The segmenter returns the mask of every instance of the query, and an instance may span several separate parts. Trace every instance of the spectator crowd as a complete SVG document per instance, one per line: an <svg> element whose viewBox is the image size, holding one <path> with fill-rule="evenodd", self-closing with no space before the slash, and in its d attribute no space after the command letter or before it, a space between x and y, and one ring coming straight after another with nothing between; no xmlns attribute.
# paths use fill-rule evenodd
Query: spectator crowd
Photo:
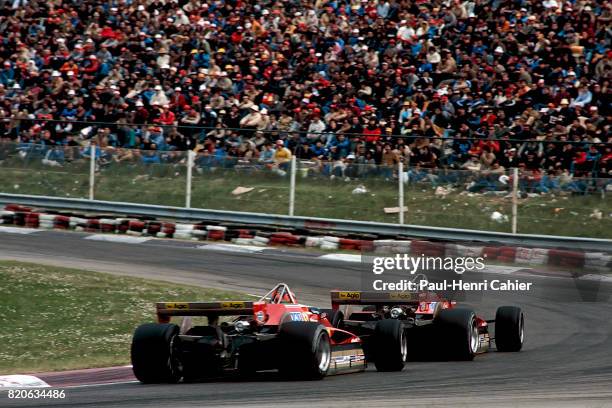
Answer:
<svg viewBox="0 0 612 408"><path fill-rule="evenodd" d="M612 2L605 0L432 0L263 0L53 0L0 0L0 140L45 146L47 158L59 162L75 160L93 140L102 154L116 147L165 152L195 150L203 167L226 157L267 162L282 170L292 157L322 163L343 171L359 164L394 169L400 160L414 168L409 175L417 180L435 169L462 169L503 174L508 168L521 167L535 176L566 175L607 178L611 176L610 83L612 76L611 24ZM132 153L111 159L130 160L140 156Z"/></svg>

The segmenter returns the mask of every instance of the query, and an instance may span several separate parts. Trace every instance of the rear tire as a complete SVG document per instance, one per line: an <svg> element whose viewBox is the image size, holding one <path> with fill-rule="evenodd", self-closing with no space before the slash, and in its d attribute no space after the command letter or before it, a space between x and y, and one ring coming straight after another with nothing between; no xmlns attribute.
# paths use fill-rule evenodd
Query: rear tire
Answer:
<svg viewBox="0 0 612 408"><path fill-rule="evenodd" d="M326 376L331 363L331 347L330 338L325 327L317 322L296 322L292 321L281 324L279 331L279 337L283 351L281 358L279 370L283 376L291 378L311 380L319 380Z"/></svg>
<svg viewBox="0 0 612 408"><path fill-rule="evenodd" d="M182 366L174 351L178 348L179 336L179 327L174 324L163 324L149 323L141 325L137 328L133 336L131 348L131 360L134 374L138 380L144 383L176 383L182 378Z"/></svg>
<svg viewBox="0 0 612 408"><path fill-rule="evenodd" d="M449 360L468 361L473 360L479 345L479 336L475 312L469 309L457 308L441 310L434 322L442 331L438 334L443 350L446 350L446 356Z"/></svg>
<svg viewBox="0 0 612 408"><path fill-rule="evenodd" d="M320 309L321 313L326 313L327 317L327 318L333 327L337 328L341 328L343 324L344 320L344 315L340 310L326 309Z"/></svg>
<svg viewBox="0 0 612 408"><path fill-rule="evenodd" d="M495 339L497 350L501 352L517 352L521 350L524 340L524 316L522 311L519 307L509 306L502 306L497 309L495 320Z"/></svg>
<svg viewBox="0 0 612 408"><path fill-rule="evenodd" d="M378 371L401 371L404 367L408 351L407 337L404 328L399 320L393 319L384 319L376 323L372 342L373 340L374 363Z"/></svg>

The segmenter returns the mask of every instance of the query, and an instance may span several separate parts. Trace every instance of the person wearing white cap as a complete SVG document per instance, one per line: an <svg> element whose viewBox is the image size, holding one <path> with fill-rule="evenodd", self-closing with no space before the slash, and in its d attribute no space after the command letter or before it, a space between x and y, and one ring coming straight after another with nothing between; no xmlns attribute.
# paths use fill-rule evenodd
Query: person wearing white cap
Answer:
<svg viewBox="0 0 612 408"><path fill-rule="evenodd" d="M318 28L319 24L319 20L315 10L311 9L307 11L306 18L306 23L309 27L313 28Z"/></svg>
<svg viewBox="0 0 612 408"><path fill-rule="evenodd" d="M162 69L169 69L170 67L170 56L168 52L167 53L165 49L160 49L159 52L156 62L157 66L161 68Z"/></svg>
<svg viewBox="0 0 612 408"><path fill-rule="evenodd" d="M271 119L266 108L262 108L260 112L261 114L261 119L257 127L258 130L265 130L269 128L270 126Z"/></svg>
<svg viewBox="0 0 612 408"><path fill-rule="evenodd" d="M221 71L219 75L221 75L215 81L215 83L216 87L224 92L231 92L231 87L232 89L233 84L232 80L229 77L227 72L225 71Z"/></svg>
<svg viewBox="0 0 612 408"><path fill-rule="evenodd" d="M151 98L151 104L156 104L161 106L169 104L169 100L164 91L161 85L156 85L154 89L155 91L154 95Z"/></svg>
<svg viewBox="0 0 612 408"><path fill-rule="evenodd" d="M174 25L177 27L184 25L189 25L190 23L189 17L180 9L179 8L176 12L175 20L174 21Z"/></svg>
<svg viewBox="0 0 612 408"><path fill-rule="evenodd" d="M253 129L259 128L262 121L262 116L260 112L259 105L253 104L249 107L250 112L240 120L240 126L243 127Z"/></svg>
<svg viewBox="0 0 612 408"><path fill-rule="evenodd" d="M405 20L402 20L402 22L400 22L401 27L397 30L397 35L398 39L404 42L406 42L411 41L412 37L416 34L415 30L409 25L407 25Z"/></svg>
<svg viewBox="0 0 612 408"><path fill-rule="evenodd" d="M185 97L182 93L182 88L178 86L174 88L174 93L172 96L171 101L171 105L175 107L179 107L183 108L183 106L187 105L187 101Z"/></svg>

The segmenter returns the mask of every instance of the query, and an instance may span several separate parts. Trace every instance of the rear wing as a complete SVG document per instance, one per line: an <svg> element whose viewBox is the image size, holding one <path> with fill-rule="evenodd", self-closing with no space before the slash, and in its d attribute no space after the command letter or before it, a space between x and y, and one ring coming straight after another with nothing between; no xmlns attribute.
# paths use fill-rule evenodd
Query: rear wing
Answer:
<svg viewBox="0 0 612 408"><path fill-rule="evenodd" d="M166 320L173 316L236 316L253 314L254 310L254 302L250 301L222 301L218 302L160 302L156 303L156 309L159 320Z"/></svg>
<svg viewBox="0 0 612 408"><path fill-rule="evenodd" d="M332 309L337 305L389 305L412 304L417 304L421 302L432 302L441 300L439 296L432 292L425 291L403 292L349 291L339 291L335 290L331 292L331 297Z"/></svg>

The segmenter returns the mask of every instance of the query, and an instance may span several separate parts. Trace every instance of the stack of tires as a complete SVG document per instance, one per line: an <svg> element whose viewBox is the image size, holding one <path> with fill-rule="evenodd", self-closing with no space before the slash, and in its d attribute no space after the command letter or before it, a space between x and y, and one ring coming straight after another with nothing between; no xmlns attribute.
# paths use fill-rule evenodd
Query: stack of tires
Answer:
<svg viewBox="0 0 612 408"><path fill-rule="evenodd" d="M319 237L309 236L310 237L306 237L305 244L306 247L317 248L321 246L324 238L323 237Z"/></svg>
<svg viewBox="0 0 612 408"><path fill-rule="evenodd" d="M100 232L100 223L98 219L97 219L89 218L91 219L87 219L85 229L83 229L87 232L94 233Z"/></svg>
<svg viewBox="0 0 612 408"><path fill-rule="evenodd" d="M39 214L39 224L38 228L50 230L54 228L54 223L56 216L57 215L51 214Z"/></svg>
<svg viewBox="0 0 612 408"><path fill-rule="evenodd" d="M138 220L133 220L133 219L128 221L128 229L126 233L127 235L136 236L142 236L146 225L144 221Z"/></svg>
<svg viewBox="0 0 612 408"><path fill-rule="evenodd" d="M373 251L373 246L372 241L368 241L359 239L340 238L339 243L339 249L346 250L369 251Z"/></svg>
<svg viewBox="0 0 612 408"><path fill-rule="evenodd" d="M173 235L174 239L185 239L189 240L193 237L192 232L194 227L193 224L186 224L176 223L175 226L175 231Z"/></svg>
<svg viewBox="0 0 612 408"><path fill-rule="evenodd" d="M445 257L445 244L436 242L415 240L411 242L411 254L415 256L419 256L423 255L433 257Z"/></svg>
<svg viewBox="0 0 612 408"><path fill-rule="evenodd" d="M87 220L83 218L74 216L71 216L69 220L69 224L70 228L75 230L78 231L84 231L85 228L87 223Z"/></svg>
<svg viewBox="0 0 612 408"><path fill-rule="evenodd" d="M500 248L498 247L483 247L482 254L482 256L488 259L489 260L497 260L500 255Z"/></svg>
<svg viewBox="0 0 612 408"><path fill-rule="evenodd" d="M210 240L217 241L221 241L225 240L225 235L228 227L222 226L208 225L207 224L206 229L208 232L208 239Z"/></svg>
<svg viewBox="0 0 612 408"><path fill-rule="evenodd" d="M326 250L335 250L339 249L339 243L340 239L338 237L332 236L324 236L322 241L321 242L320 248Z"/></svg>
<svg viewBox="0 0 612 408"><path fill-rule="evenodd" d="M162 227L162 223L157 221L148 221L146 225L146 229L145 230L147 235L155 237L159 233L161 232Z"/></svg>
<svg viewBox="0 0 612 408"><path fill-rule="evenodd" d="M0 224L5 224L10 225L14 224L15 216L15 212L13 211L7 210L4 210L0 211Z"/></svg>
<svg viewBox="0 0 612 408"><path fill-rule="evenodd" d="M472 257L474 258L482 256L484 248L483 246L468 246L457 244L445 244L445 256L450 257Z"/></svg>
<svg viewBox="0 0 612 408"><path fill-rule="evenodd" d="M70 217L66 215L56 215L54 219L54 227L55 229L68 230L70 227Z"/></svg>
<svg viewBox="0 0 612 408"><path fill-rule="evenodd" d="M548 252L548 265L553 265L571 268L580 268L584 266L585 262L585 255L583 252L562 250L550 249Z"/></svg>
<svg viewBox="0 0 612 408"><path fill-rule="evenodd" d="M516 249L517 248L513 247L502 246L501 248L500 246L498 253L497 260L504 263L514 263L516 255Z"/></svg>
<svg viewBox="0 0 612 408"><path fill-rule="evenodd" d="M173 238L174 235L176 231L176 227L175 223L167 222L166 222L162 224L161 233L160 231L157 235L158 238Z"/></svg>
<svg viewBox="0 0 612 408"><path fill-rule="evenodd" d="M281 245L282 246L296 246L300 243L301 237L293 234L289 232L275 232L270 235L270 239L269 244L277 246ZM304 241L305 243L305 238Z"/></svg>
<svg viewBox="0 0 612 408"><path fill-rule="evenodd" d="M528 248L520 247L516 249L515 261L517 264L536 265L546 265L548 262L548 249L532 248Z"/></svg>
<svg viewBox="0 0 612 408"><path fill-rule="evenodd" d="M191 232L193 237L193 239L202 240L206 240L210 233L210 231L208 230L206 225L200 224L196 224Z"/></svg>
<svg viewBox="0 0 612 408"><path fill-rule="evenodd" d="M604 253L585 253L584 265L584 269L588 271L608 272L612 271L612 254Z"/></svg>
<svg viewBox="0 0 612 408"><path fill-rule="evenodd" d="M25 223L25 227L30 228L39 228L40 224L40 214L36 212L27 212L23 214L25 215L24 219Z"/></svg>
<svg viewBox="0 0 612 408"><path fill-rule="evenodd" d="M115 221L117 221L116 227L116 231L117 233L126 234L129 229L129 224L131 220L132 219L124 218L119 218Z"/></svg>
<svg viewBox="0 0 612 408"><path fill-rule="evenodd" d="M384 254L407 254L411 253L411 240L394 240L386 239L384 240L377 240L373 241L373 247L375 253Z"/></svg>

